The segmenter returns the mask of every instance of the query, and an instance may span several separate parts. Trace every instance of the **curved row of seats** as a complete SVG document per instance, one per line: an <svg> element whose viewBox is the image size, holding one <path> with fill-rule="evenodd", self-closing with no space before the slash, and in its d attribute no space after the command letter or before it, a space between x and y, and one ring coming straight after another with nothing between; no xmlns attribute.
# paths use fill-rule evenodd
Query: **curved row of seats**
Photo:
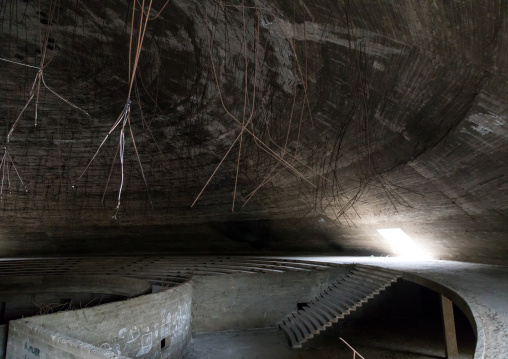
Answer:
<svg viewBox="0 0 508 359"><path fill-rule="evenodd" d="M128 277L133 277L146 280L154 284L169 286L184 282L194 275L221 275L237 273L277 273L293 271L306 271L325 270L338 265L327 263L284 259L252 257L216 256L212 257L168 256L146 257L85 257L26 259L21 260L15 259L8 259L0 260L0 276L51 275L67 275L71 274L94 275L108 275Z"/></svg>

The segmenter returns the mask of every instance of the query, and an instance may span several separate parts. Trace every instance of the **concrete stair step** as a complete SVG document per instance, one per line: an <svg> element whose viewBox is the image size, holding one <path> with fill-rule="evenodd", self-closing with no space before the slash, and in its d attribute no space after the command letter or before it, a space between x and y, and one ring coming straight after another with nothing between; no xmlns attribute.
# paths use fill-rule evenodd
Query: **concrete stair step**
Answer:
<svg viewBox="0 0 508 359"><path fill-rule="evenodd" d="M398 272L383 269L381 272L376 268L371 268L355 265L355 268L345 275L330 284L328 288L317 295L301 310L293 312L277 324L287 335L292 348L302 348L303 344L335 323L349 315L397 281L402 275Z"/></svg>
<svg viewBox="0 0 508 359"><path fill-rule="evenodd" d="M366 281L364 277L355 276L354 274L350 274L343 277L342 278L344 282L351 283L370 292L370 291L374 290L384 284L386 282L375 283L369 282L371 281Z"/></svg>
<svg viewBox="0 0 508 359"><path fill-rule="evenodd" d="M310 302L308 307L319 312L324 316L327 321L327 322L324 327L330 326L333 324L332 323L336 322L336 318L333 313L331 313L328 307L322 303L315 299Z"/></svg>
<svg viewBox="0 0 508 359"><path fill-rule="evenodd" d="M370 273L375 275L382 276L388 278L395 277L399 277L399 279L402 275L400 272L384 268L376 267L371 267L363 265L355 264L354 269L355 270L360 271L366 273Z"/></svg>
<svg viewBox="0 0 508 359"><path fill-rule="evenodd" d="M375 274L360 271L354 270L350 271L354 276L358 278L362 278L365 281L370 282L376 284L381 284L392 281L395 277L391 277L379 276Z"/></svg>
<svg viewBox="0 0 508 359"><path fill-rule="evenodd" d="M289 318L289 319L296 329L297 330L299 331L303 338L303 342L307 341L309 339L314 337L313 331L308 329L304 322L300 316L296 317L294 315Z"/></svg>
<svg viewBox="0 0 508 359"><path fill-rule="evenodd" d="M317 335L320 331L320 330L324 329L324 325L319 322L316 318L309 313L304 310L301 310L296 313L303 318L311 325L313 329L312 333Z"/></svg>
<svg viewBox="0 0 508 359"><path fill-rule="evenodd" d="M357 293L350 292L347 288L348 287L344 287L339 284L335 285L332 284L328 289L331 296L342 298L344 302L350 305L354 305L359 302L363 299L366 297Z"/></svg>
<svg viewBox="0 0 508 359"><path fill-rule="evenodd" d="M350 281L345 280L341 280L334 283L335 287L339 288L344 291L352 294L359 298L363 298L367 296L373 292L377 289L371 288L366 288L361 285L358 283Z"/></svg>
<svg viewBox="0 0 508 359"><path fill-rule="evenodd" d="M285 319L282 322L278 324L278 327L284 331L289 339L292 348L302 348L302 343L297 339L293 330L292 327L288 326Z"/></svg>
<svg viewBox="0 0 508 359"><path fill-rule="evenodd" d="M331 300L325 295L322 294L319 298L315 299L318 300L326 306L333 315L337 318L343 317L343 313L345 312L344 308L342 308Z"/></svg>

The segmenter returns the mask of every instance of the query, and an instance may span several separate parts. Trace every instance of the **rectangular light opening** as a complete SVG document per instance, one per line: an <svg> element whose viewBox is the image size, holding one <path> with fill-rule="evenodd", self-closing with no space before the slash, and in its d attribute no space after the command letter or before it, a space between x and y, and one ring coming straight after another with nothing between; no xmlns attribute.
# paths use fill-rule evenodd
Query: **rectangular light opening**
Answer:
<svg viewBox="0 0 508 359"><path fill-rule="evenodd" d="M408 235L400 228L391 228L387 229L377 229L378 233L387 241L393 253L397 256L401 258L416 260L428 260L432 258L428 252L423 249Z"/></svg>

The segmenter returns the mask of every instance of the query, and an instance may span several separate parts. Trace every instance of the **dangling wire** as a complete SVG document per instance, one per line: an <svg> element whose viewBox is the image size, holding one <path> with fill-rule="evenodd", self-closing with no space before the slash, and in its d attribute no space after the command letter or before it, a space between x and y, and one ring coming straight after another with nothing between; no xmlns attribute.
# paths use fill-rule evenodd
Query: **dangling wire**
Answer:
<svg viewBox="0 0 508 359"><path fill-rule="evenodd" d="M127 120L127 116L129 116L131 103L130 99L128 99L126 104L122 112L117 119L99 146L97 150L81 174L74 183L71 187L76 190L77 186L77 183L83 176L87 171L90 166L100 151L102 147L113 131L117 128L120 123L123 123L122 128L122 132L124 127ZM122 155L123 157L123 152Z"/></svg>
<svg viewBox="0 0 508 359"><path fill-rule="evenodd" d="M46 61L48 43L57 6L57 1L52 1L50 7L48 25L44 37L41 32L39 37L41 56L38 67L26 64L0 57L0 61L2 61L29 68L38 69L26 102L7 134L5 142L4 153L0 166L2 170L2 176L0 188L0 199L2 199L4 182L7 175L8 189L10 191L10 167L11 165L27 193L28 191L19 173L9 152L8 148L11 138L21 119L24 113L35 97L35 103L34 126L37 127L38 121L38 105L41 83L49 91L67 104L89 116L87 112L66 99L48 86L45 81L44 76L44 70L52 60ZM58 13L56 19L58 20Z"/></svg>
<svg viewBox="0 0 508 359"><path fill-rule="evenodd" d="M9 163L10 163L20 181L24 188L26 193L29 192L18 171L11 156L8 151L7 147L4 147L4 153L2 159L0 163L0 168L2 171L2 177L0 187L0 200L3 200L3 192L5 177L6 172L7 174L7 180L8 184L7 191L10 193L11 184L10 179L10 170Z"/></svg>
<svg viewBox="0 0 508 359"><path fill-rule="evenodd" d="M241 126L240 133L232 143L226 153L204 185L192 204L191 207L195 205L237 142L240 143L239 148L239 153L237 162L232 211L234 211L240 161L241 149L241 145L244 133L250 135L258 148L270 156L275 160L312 187L317 187L309 180L287 160L283 158L285 153L281 151L284 155L280 155L278 151L274 150L262 140L254 133L254 129L249 128L252 124L255 116L254 105L256 101L256 88L258 72L259 33L260 19L257 13L257 24L254 32L255 36L254 55L254 74L253 83L252 100L247 96L248 92L247 86L248 80L247 76L248 74L247 68L248 64L245 33L246 20L245 19L245 9L255 8L256 11L262 8L246 6L242 1L242 5L237 5L233 6L242 9L244 32L244 53L245 67L244 72L245 76L244 80L245 84L244 97L244 115L241 121L228 109L224 101L215 66L212 51L212 46L215 32L210 30L208 26L208 12L205 6L205 18L207 39L210 62L217 91L222 107L226 114L240 126ZM247 104L252 103L250 114L246 114ZM216 1L220 5L224 4Z"/></svg>
<svg viewBox="0 0 508 359"><path fill-rule="evenodd" d="M124 182L124 164L125 142L125 132L126 124L128 124L136 155L140 166L141 172L148 194L150 203L153 209L153 204L148 189L148 185L144 173L143 168L136 145L135 140L130 123L131 101L130 97L135 79L135 77L147 25L152 4L152 0L150 0L146 14L144 13L145 0L142 1L140 15L139 30L134 61L131 68L132 48L135 17L136 6L136 2L133 2L131 29L129 48L129 89L126 103L123 110L101 143L93 156L81 174L77 179L72 186L73 190L77 188L77 182L81 179L97 156L106 141L112 133L121 123L121 127L119 139L119 154L121 169L121 181L114 216L111 218L116 220L120 208L122 191Z"/></svg>
<svg viewBox="0 0 508 359"><path fill-rule="evenodd" d="M124 132L125 128L125 125L130 114L130 99L129 101L129 105L126 113L123 120L122 128L120 132L119 147L119 155L121 167L121 182L119 191L118 196L116 210L115 214L112 218L116 219L120 207L121 195L123 187L124 179L124 158L125 140L125 136Z"/></svg>

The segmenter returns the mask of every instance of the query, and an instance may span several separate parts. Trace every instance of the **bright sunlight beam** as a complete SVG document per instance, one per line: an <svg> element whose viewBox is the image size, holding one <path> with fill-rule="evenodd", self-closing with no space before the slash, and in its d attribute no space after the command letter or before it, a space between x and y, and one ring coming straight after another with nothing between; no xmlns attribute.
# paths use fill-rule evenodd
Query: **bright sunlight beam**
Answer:
<svg viewBox="0 0 508 359"><path fill-rule="evenodd" d="M399 228L391 228L389 229L377 229L378 233L388 242L392 250L398 257L406 259L421 260L426 260L433 259L428 252L424 250L414 242L412 238Z"/></svg>

